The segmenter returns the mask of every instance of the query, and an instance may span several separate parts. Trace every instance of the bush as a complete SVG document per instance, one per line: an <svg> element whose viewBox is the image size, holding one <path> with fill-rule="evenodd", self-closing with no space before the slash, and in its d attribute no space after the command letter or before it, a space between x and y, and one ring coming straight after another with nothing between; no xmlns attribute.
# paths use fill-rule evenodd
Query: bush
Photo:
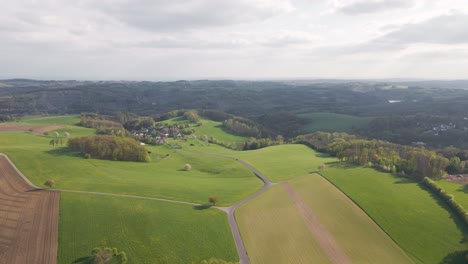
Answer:
<svg viewBox="0 0 468 264"><path fill-rule="evenodd" d="M185 164L183 168L185 171L189 171L191 169L191 165L189 164Z"/></svg>
<svg viewBox="0 0 468 264"><path fill-rule="evenodd" d="M48 180L43 184L51 188L55 186L55 181L51 179Z"/></svg>
<svg viewBox="0 0 468 264"><path fill-rule="evenodd" d="M91 157L91 155L87 153L84 155L85 159L90 159Z"/></svg>

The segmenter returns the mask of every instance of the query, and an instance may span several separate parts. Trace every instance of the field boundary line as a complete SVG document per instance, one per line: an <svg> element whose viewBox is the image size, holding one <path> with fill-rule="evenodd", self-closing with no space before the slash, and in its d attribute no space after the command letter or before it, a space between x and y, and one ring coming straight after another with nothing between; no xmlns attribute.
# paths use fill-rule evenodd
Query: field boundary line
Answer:
<svg viewBox="0 0 468 264"><path fill-rule="evenodd" d="M421 263L423 263L423 261L409 252L408 252L384 229L382 227L372 216L353 199L341 189L326 177L321 174L322 173L316 172L314 172L323 178L331 184L338 190L342 193L364 212L386 235L403 251L406 255L411 256L415 259L416 259Z"/></svg>
<svg viewBox="0 0 468 264"><path fill-rule="evenodd" d="M6 159L15 170L18 174L19 175L22 177L25 182L33 188L42 190L43 189L45 190L45 188L43 188L37 186L30 181L16 166L9 158L6 154L2 153L0 153L0 156L2 156L6 158Z"/></svg>
<svg viewBox="0 0 468 264"><path fill-rule="evenodd" d="M322 223L312 208L306 205L306 204L300 195L296 191L293 186L290 185L288 181L282 182L283 189L287 194L289 198L294 204L295 207L308 229L311 234L315 239L318 243L323 252L328 258L331 263L336 264L350 264L352 263L350 259L341 247L334 237Z"/></svg>

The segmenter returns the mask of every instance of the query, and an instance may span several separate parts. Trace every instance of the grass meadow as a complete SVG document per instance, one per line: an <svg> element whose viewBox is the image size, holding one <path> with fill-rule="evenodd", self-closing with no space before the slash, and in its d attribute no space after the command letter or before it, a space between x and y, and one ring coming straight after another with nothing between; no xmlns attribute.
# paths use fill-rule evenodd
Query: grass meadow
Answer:
<svg viewBox="0 0 468 264"><path fill-rule="evenodd" d="M303 175L317 171L320 164L332 162L336 161L336 159L324 154L319 153L304 145L294 144L290 144L288 145L282 145L274 146L257 150L237 152L233 152L231 155L246 161L263 173L273 181L278 182L290 179L294 177Z"/></svg>
<svg viewBox="0 0 468 264"><path fill-rule="evenodd" d="M468 208L468 186L466 187L462 184L442 180L436 182L438 186L439 186L449 193L453 195L456 201L460 203L465 209Z"/></svg>
<svg viewBox="0 0 468 264"><path fill-rule="evenodd" d="M218 195L220 199L220 205L226 205L234 203L261 188L262 182L238 162L226 159L201 156L196 154L174 150L169 146L146 146L151 152L152 161L147 163L110 161L95 159L84 159L82 155L71 152L64 146L53 147L48 144L51 138L26 132L0 132L0 152L7 154L21 171L34 183L41 187L47 179L55 179L57 189L81 190L147 196L201 203L206 203L209 196ZM69 130L72 136L78 132L83 134L93 130L76 127L76 131ZM182 169L185 163L191 164L192 168L189 172Z"/></svg>
<svg viewBox="0 0 468 264"><path fill-rule="evenodd" d="M208 209L200 210L188 205L170 203L140 199L83 194L67 193L62 193L60 205L59 243L58 264L80 264L91 263L88 258L93 247L116 247L126 253L130 263L141 264L165 263L170 264L199 262L213 257L224 259L228 261L239 261L225 212L215 209Z"/></svg>
<svg viewBox="0 0 468 264"><path fill-rule="evenodd" d="M462 251L467 250L467 245L463 243L466 231L460 221L451 214L444 203L417 183L403 178L398 178L387 173L383 173L369 168L352 167L348 168L342 168L336 167L323 172L323 175L347 195L365 211L384 231L388 233L411 258L418 263L464 263L461 255Z"/></svg>

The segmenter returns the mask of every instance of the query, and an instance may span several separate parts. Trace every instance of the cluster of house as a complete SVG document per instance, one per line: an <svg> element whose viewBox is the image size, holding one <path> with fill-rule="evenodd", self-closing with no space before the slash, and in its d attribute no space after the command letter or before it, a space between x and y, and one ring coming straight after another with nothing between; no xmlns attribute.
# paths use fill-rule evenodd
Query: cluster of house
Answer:
<svg viewBox="0 0 468 264"><path fill-rule="evenodd" d="M149 129L145 129L130 131L134 138L140 141L142 145L146 143L158 144L162 144L167 143L167 140L169 137L178 138L184 137L181 132L177 127L156 126Z"/></svg>
<svg viewBox="0 0 468 264"><path fill-rule="evenodd" d="M433 126L432 128L433 134L437 136L441 132L453 129L457 128L456 127L456 125L452 123L447 124L449 125L443 124L441 124L437 126Z"/></svg>

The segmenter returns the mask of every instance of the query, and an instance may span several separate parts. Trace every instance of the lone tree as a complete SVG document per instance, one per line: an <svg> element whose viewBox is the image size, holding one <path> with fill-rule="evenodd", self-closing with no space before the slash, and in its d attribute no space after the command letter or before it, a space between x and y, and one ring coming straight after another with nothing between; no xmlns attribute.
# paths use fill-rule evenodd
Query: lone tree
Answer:
<svg viewBox="0 0 468 264"><path fill-rule="evenodd" d="M191 165L189 164L185 164L183 168L183 170L188 171L191 169Z"/></svg>
<svg viewBox="0 0 468 264"><path fill-rule="evenodd" d="M318 168L320 172L321 171L328 169L326 168L328 167L324 164L320 164Z"/></svg>
<svg viewBox="0 0 468 264"><path fill-rule="evenodd" d="M43 184L51 188L55 186L55 181L51 179L48 180Z"/></svg>
<svg viewBox="0 0 468 264"><path fill-rule="evenodd" d="M209 197L208 202L209 200L209 203L213 205L214 207L219 200L219 197L217 196L211 196L213 197Z"/></svg>

